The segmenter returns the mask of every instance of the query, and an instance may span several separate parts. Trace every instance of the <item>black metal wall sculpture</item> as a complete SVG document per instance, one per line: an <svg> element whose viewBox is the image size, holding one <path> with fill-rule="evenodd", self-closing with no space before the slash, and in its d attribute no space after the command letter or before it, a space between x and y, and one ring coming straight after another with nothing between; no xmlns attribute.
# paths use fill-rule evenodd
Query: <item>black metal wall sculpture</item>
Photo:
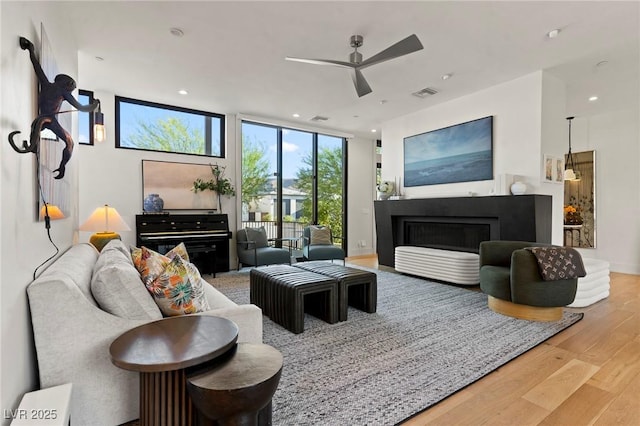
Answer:
<svg viewBox="0 0 640 426"><path fill-rule="evenodd" d="M56 116L60 113L60 107L65 100L79 111L86 112L94 111L100 104L100 100L94 100L91 104L85 105L80 104L74 97L72 93L76 88L76 82L70 76L63 74L58 74L52 83L48 80L35 54L35 49L33 43L24 37L20 37L19 42L21 49L28 50L40 87L38 99L39 114L32 123L29 143L25 139L20 149L12 139L21 131L14 131L9 134L9 142L15 151L19 153L38 153L40 141L40 134L43 129L49 129L59 138L65 142L62 159L59 166L54 172L58 172L54 179L62 179L65 174L65 168L72 155L74 144L71 134L60 125Z"/></svg>

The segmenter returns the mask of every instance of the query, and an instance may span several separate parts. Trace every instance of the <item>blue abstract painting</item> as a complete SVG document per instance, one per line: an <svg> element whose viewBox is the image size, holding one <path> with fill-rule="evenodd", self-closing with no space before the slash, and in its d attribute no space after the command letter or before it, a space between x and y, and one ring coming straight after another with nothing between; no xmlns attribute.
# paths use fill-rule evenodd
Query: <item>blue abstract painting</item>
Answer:
<svg viewBox="0 0 640 426"><path fill-rule="evenodd" d="M404 138L404 187L488 180L493 179L493 144L492 140L493 116L483 118Z"/></svg>

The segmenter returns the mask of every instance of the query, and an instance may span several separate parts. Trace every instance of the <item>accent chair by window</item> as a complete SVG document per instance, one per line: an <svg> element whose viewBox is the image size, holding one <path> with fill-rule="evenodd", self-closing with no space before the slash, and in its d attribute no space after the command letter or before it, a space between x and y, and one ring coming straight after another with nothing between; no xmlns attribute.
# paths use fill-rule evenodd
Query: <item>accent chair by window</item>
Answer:
<svg viewBox="0 0 640 426"><path fill-rule="evenodd" d="M254 228L247 227L238 231L236 236L237 242L238 270L243 266L258 266L276 264L291 264L291 256L289 250L285 248L279 248L271 246L264 227Z"/></svg>
<svg viewBox="0 0 640 426"><path fill-rule="evenodd" d="M317 260L342 260L344 265L345 255L344 250L339 246L334 244L334 238L338 239L342 237L334 237L329 227L318 225L311 225L303 229L303 237L302 241L303 247L303 258L310 261Z"/></svg>

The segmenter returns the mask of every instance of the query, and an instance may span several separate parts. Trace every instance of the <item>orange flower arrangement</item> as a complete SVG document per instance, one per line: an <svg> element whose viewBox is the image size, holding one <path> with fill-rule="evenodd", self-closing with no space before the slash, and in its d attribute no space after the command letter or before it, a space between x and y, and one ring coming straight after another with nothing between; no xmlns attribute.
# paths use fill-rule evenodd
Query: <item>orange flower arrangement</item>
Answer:
<svg viewBox="0 0 640 426"><path fill-rule="evenodd" d="M577 208L572 205L566 205L564 208L564 223L568 225L580 225L584 222Z"/></svg>

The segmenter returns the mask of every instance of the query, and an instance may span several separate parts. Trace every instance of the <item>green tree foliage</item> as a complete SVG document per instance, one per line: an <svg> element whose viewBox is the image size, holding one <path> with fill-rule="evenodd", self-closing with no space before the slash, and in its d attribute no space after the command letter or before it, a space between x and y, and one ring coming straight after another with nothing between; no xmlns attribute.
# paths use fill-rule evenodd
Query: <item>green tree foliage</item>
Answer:
<svg viewBox="0 0 640 426"><path fill-rule="evenodd" d="M269 162L266 157L266 149L263 142L255 141L243 136L242 149L242 193L241 198L243 204L249 205L256 200L269 191Z"/></svg>
<svg viewBox="0 0 640 426"><path fill-rule="evenodd" d="M338 147L332 148L324 147L319 149L318 156L318 224L329 226L334 236L342 236L343 187L343 166L342 149ZM310 153L303 160L304 166L298 170L296 188L309 195L303 202L303 217L312 218L312 201L311 197L312 191L312 157Z"/></svg>
<svg viewBox="0 0 640 426"><path fill-rule="evenodd" d="M178 118L168 118L166 119L159 119L154 122L146 122L138 121L135 133L130 136L126 143L139 148L153 150L199 154L205 154L205 137L199 129L190 129L187 123Z"/></svg>

